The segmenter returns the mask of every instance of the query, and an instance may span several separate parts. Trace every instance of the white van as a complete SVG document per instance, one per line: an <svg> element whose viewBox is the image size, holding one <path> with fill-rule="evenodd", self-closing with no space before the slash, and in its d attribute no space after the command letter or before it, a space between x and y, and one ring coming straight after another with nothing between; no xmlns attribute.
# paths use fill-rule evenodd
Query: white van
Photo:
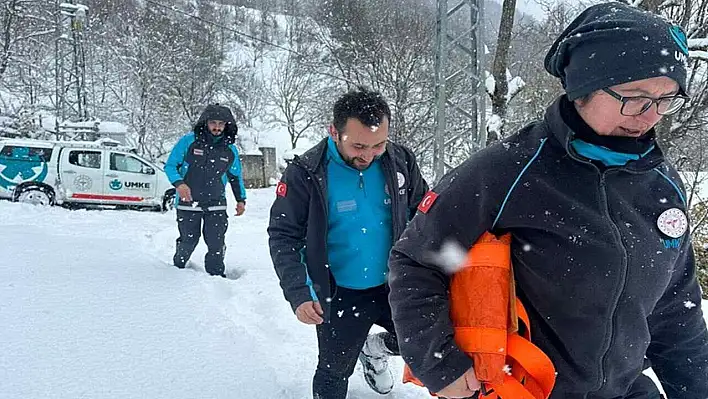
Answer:
<svg viewBox="0 0 708 399"><path fill-rule="evenodd" d="M163 211L172 207L175 190L159 167L135 154L133 149L110 139L104 139L93 142L55 141L7 139L0 139L0 197L14 201L45 205L70 204L126 206L133 208L149 208Z"/></svg>

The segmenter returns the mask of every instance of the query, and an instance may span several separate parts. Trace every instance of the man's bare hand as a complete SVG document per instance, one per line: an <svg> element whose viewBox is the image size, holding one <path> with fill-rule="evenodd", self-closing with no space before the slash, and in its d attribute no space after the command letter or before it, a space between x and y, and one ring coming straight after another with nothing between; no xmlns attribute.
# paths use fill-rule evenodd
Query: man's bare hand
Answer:
<svg viewBox="0 0 708 399"><path fill-rule="evenodd" d="M481 386L475 375L473 367L468 370L468 371L452 383L437 393L437 395L446 398L469 398L473 396L475 392L479 390Z"/></svg>
<svg viewBox="0 0 708 399"><path fill-rule="evenodd" d="M176 188L177 193L178 197L181 201L188 202L192 202L191 189L184 182L177 187Z"/></svg>
<svg viewBox="0 0 708 399"><path fill-rule="evenodd" d="M245 202L237 202L236 211L236 216L241 216L245 211Z"/></svg>
<svg viewBox="0 0 708 399"><path fill-rule="evenodd" d="M305 324L320 324L324 321L322 317L323 313L323 310L319 302L309 301L305 302L298 306L295 313L299 321Z"/></svg>

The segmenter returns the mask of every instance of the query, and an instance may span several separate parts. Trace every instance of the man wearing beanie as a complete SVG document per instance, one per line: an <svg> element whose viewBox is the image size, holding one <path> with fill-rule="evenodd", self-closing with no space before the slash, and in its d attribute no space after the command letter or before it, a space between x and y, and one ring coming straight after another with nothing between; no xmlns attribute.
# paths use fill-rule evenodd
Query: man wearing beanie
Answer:
<svg viewBox="0 0 708 399"><path fill-rule="evenodd" d="M447 175L431 193L392 250L390 260L390 303L403 357L414 375L431 391L448 398L470 398L479 386L472 359L455 344L448 294L450 277L441 261L451 245L469 249L485 231L512 234L511 255L518 297L529 313L532 342L551 359L557 373L551 399L660 399L658 387L642 373L647 359L670 399L708 399L708 333L701 309L701 294L696 276L685 191L680 178L655 141L654 127L664 116L675 113L687 102L686 63L688 52L684 31L662 18L616 2L592 6L575 19L553 44L544 62L547 70L562 81L566 92L548 108L543 120L532 123L500 144L483 149Z"/></svg>
<svg viewBox="0 0 708 399"><path fill-rule="evenodd" d="M208 251L204 259L206 273L224 277L225 234L228 226L225 187L229 182L237 202L236 215L240 217L245 211L246 196L238 150L234 144L237 133L237 125L229 108L218 104L214 104L206 107L191 132L182 137L175 145L165 165L165 173L172 184L176 187L177 195L175 200L179 233L173 263L177 268L184 268L197 245L202 231Z"/></svg>

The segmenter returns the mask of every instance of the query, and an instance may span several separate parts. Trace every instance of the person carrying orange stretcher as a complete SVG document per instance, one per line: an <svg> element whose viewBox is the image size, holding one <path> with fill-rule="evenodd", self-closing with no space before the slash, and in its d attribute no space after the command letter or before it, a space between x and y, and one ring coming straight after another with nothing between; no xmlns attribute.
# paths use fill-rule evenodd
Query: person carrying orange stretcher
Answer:
<svg viewBox="0 0 708 399"><path fill-rule="evenodd" d="M530 342L529 320L524 308L516 298L510 255L510 234L498 238L486 232L470 249L461 267L450 278L450 318L454 327L455 344L474 360L476 381L472 380L473 386L481 391L475 398L494 399L507 397L518 399L544 399L548 397L555 382L555 370L550 360L541 350ZM404 382L411 382L423 386L406 365L404 372Z"/></svg>
<svg viewBox="0 0 708 399"><path fill-rule="evenodd" d="M578 16L557 39L545 58L545 69L560 79L566 92L549 107L544 116L501 142L483 149L448 174L421 201L417 213L390 252L389 299L402 357L413 375L431 392L446 398L486 397L480 388L512 386L513 380L487 382L485 378L497 378L499 365L536 398L546 395L552 399L660 399L660 388L642 372L649 363L669 399L708 399L708 333L701 309L701 294L696 275L685 193L680 176L663 155L653 127L666 115L678 113L687 100L686 62L689 52L684 30L661 17L618 2L593 5ZM510 283L499 276L477 279L465 290L455 288L459 276L475 269L475 249L487 231L501 240L510 233L509 265L513 265L514 296L509 293ZM552 381L520 362L540 359L546 355L557 372L550 393L543 392ZM526 310L529 323L517 333L498 334L500 328L513 327L515 295ZM518 337L538 348L540 354L512 359ZM493 363L476 355L493 348L496 341L504 360ZM463 315L477 321L471 323L471 343L461 339L464 335ZM502 399L519 399L515 394L497 392ZM495 334L484 334L485 323L489 322Z"/></svg>

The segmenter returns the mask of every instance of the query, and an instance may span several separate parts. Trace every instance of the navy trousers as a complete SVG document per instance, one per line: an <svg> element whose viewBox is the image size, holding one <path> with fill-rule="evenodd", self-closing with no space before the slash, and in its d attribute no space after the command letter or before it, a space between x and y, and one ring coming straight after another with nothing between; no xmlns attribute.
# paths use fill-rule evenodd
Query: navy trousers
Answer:
<svg viewBox="0 0 708 399"><path fill-rule="evenodd" d="M353 374L358 357L371 328L375 324L384 328L387 332L380 333L387 348L394 354L398 354L399 350L388 300L388 291L386 285L376 287L364 290L355 290L339 287L331 303L331 321L316 326L317 332L319 352L318 364L313 381L313 399L345 399L347 394L349 377Z"/></svg>
<svg viewBox="0 0 708 399"><path fill-rule="evenodd" d="M176 252L173 259L174 265L183 269L197 245L202 234L208 249L204 262L206 272L212 275L224 276L225 235L228 227L228 219L226 211L188 211L177 209L177 216L178 227L180 235L176 242Z"/></svg>

